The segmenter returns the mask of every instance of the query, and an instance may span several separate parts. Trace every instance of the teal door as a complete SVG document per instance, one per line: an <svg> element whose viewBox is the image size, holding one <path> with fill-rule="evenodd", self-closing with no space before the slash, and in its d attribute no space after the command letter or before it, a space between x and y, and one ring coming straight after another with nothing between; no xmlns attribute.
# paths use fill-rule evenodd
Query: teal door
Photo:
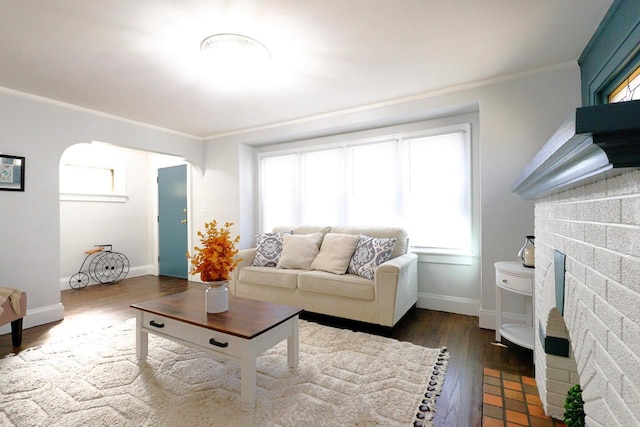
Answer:
<svg viewBox="0 0 640 427"><path fill-rule="evenodd" d="M159 275L183 278L188 278L188 263L185 255L187 250L187 198L186 165L170 167L158 169L158 195L159 205L158 209L159 251Z"/></svg>

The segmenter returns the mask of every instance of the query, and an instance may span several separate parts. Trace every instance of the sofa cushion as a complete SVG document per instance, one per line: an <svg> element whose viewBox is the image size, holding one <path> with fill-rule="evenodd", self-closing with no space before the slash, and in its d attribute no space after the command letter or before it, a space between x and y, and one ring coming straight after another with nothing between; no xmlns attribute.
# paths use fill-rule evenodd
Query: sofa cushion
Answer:
<svg viewBox="0 0 640 427"><path fill-rule="evenodd" d="M263 233L255 236L256 246L256 253L252 265L254 266L275 267L279 260L283 245L282 244L282 234L291 234L291 231L282 231L284 232L272 233Z"/></svg>
<svg viewBox="0 0 640 427"><path fill-rule="evenodd" d="M325 271L336 274L345 274L354 251L359 240L359 236L346 234L328 233L323 240L318 254L311 264L311 269Z"/></svg>
<svg viewBox="0 0 640 427"><path fill-rule="evenodd" d="M282 236L283 242L283 249L279 260L277 264L277 268L292 269L302 269L307 270L311 269L311 264L318 254L323 237L323 233L312 233L314 234L300 235L292 234L290 235L286 234Z"/></svg>
<svg viewBox="0 0 640 427"><path fill-rule="evenodd" d="M369 279L373 280L375 276L375 270L377 266L389 260L396 240L395 238L378 238L362 235L360 238L349 264L348 273L357 275Z"/></svg>
<svg viewBox="0 0 640 427"><path fill-rule="evenodd" d="M332 233L363 235L380 238L395 238L396 240L390 260L407 253L409 248L409 237L407 231L402 228L396 227L368 226L334 226L331 230Z"/></svg>
<svg viewBox="0 0 640 427"><path fill-rule="evenodd" d="M312 292L324 294L369 301L375 300L375 289L373 280L366 279L362 277L353 275L338 275L321 271L314 270L300 273L298 279L298 287L300 291Z"/></svg>
<svg viewBox="0 0 640 427"><path fill-rule="evenodd" d="M283 269L278 269L274 267L259 267L247 266L240 269L238 278L240 282L250 283L289 289L297 289L298 275L303 270L297 270L293 269L289 270Z"/></svg>

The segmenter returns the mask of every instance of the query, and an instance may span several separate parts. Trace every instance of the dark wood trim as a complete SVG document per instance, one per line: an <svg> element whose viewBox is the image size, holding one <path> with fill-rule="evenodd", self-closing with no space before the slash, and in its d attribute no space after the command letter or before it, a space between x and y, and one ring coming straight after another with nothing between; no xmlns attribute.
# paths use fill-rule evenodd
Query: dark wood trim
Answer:
<svg viewBox="0 0 640 427"><path fill-rule="evenodd" d="M582 106L601 104L605 102L604 98L611 89L621 83L623 79L640 59L640 10L636 0L615 0L587 45L578 60L581 72L582 88Z"/></svg>
<svg viewBox="0 0 640 427"><path fill-rule="evenodd" d="M569 357L569 346L570 344L568 339L548 336L545 335L543 344L544 348L546 354L554 355L564 357Z"/></svg>

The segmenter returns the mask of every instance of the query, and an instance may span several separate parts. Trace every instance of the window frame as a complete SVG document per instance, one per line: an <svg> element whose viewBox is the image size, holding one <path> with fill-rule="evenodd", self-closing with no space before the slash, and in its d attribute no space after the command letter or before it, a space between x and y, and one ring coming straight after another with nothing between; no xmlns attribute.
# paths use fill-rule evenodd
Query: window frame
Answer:
<svg viewBox="0 0 640 427"><path fill-rule="evenodd" d="M255 147L256 187L256 228L262 232L271 230L263 230L263 216L260 197L262 192L261 161L263 157L290 154L298 154L321 149L327 149L387 141L391 139L404 139L435 136L457 130L464 126L464 130L467 134L465 149L467 168L467 189L466 196L468 205L467 210L469 245L468 250L460 250L411 246L409 250L419 255L419 261L448 264L472 265L480 250L480 217L479 172L479 138L477 130L479 125L479 112L475 110L461 114L408 123L329 136Z"/></svg>
<svg viewBox="0 0 640 427"><path fill-rule="evenodd" d="M614 80L607 87L603 93L603 98L605 103L628 102L626 101L618 101L612 102L612 97L621 91L624 90L626 85L633 79L640 77L640 56L638 56L635 61L632 62L620 72Z"/></svg>

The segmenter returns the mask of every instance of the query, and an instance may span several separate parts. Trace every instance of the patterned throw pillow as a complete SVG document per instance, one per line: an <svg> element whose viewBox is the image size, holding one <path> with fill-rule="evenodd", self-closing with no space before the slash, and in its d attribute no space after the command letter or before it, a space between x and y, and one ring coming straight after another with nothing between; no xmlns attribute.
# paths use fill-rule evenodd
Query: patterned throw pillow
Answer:
<svg viewBox="0 0 640 427"><path fill-rule="evenodd" d="M377 238L361 235L358 243L350 261L347 273L357 275L372 280L374 279L376 267L389 260L396 242L396 238Z"/></svg>
<svg viewBox="0 0 640 427"><path fill-rule="evenodd" d="M283 248L282 237L283 234L291 234L290 230L285 232L271 233L264 233L255 236L256 240L256 254L252 264L253 266L276 267L280 257Z"/></svg>

